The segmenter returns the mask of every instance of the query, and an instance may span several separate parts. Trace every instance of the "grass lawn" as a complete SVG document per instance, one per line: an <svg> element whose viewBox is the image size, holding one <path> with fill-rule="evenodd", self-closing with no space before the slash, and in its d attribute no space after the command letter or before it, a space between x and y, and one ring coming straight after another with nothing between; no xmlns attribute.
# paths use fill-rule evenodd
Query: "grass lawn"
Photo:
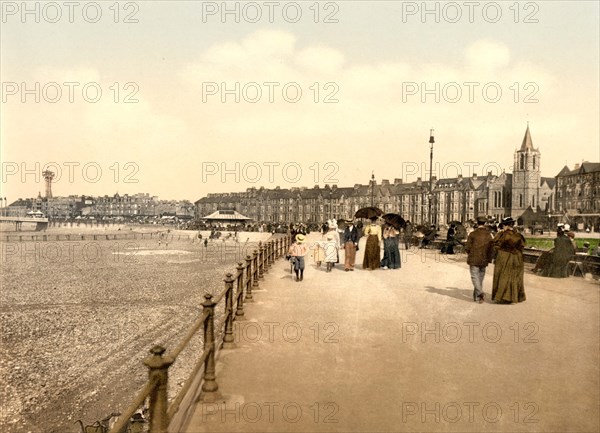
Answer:
<svg viewBox="0 0 600 433"><path fill-rule="evenodd" d="M554 247L554 239L536 238L526 238L526 248L534 248L542 250L548 250ZM577 238L576 236L575 240L578 248L582 248L585 241L590 242L590 250L595 249L599 243L599 239L581 238Z"/></svg>

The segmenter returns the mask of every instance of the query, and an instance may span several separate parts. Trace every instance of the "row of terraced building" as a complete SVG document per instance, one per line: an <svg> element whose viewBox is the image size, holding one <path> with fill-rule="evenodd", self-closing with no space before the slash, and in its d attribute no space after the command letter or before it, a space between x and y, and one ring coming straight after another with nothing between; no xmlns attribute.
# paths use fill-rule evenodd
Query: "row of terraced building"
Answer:
<svg viewBox="0 0 600 433"><path fill-rule="evenodd" d="M495 175L490 172L483 176L462 177L439 179L432 177L431 195L429 182L418 178L415 182L405 183L401 179L383 180L379 183L372 181L367 185L357 184L352 187L324 186L317 185L312 188L249 188L244 192L209 194L195 202L195 216L198 220L218 210L234 210L256 222L265 222L286 224L299 222L319 224L329 219L351 218L359 208L374 205L386 212L399 213L406 219L418 224L433 223L440 226L453 221L467 222L481 215L492 216L498 220L509 215L526 225L541 224L545 226L554 223L557 219L574 218L574 222L598 228L600 212L600 163L584 163L572 170L565 167L556 177L541 177L540 167L541 157L540 150L534 147L528 126L521 145L514 153L514 172ZM428 218L430 208L433 218Z"/></svg>

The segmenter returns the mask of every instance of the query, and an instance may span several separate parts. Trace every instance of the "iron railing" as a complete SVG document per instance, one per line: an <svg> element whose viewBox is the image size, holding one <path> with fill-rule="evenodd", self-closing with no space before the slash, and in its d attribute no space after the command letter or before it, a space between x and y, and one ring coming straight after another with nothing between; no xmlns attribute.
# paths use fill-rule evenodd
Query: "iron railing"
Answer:
<svg viewBox="0 0 600 433"><path fill-rule="evenodd" d="M157 345L150 350L151 356L147 358L143 362L148 369L148 381L110 431L110 433L125 433L131 418L141 405L148 401L149 433L167 433L171 422L181 406L182 402L191 389L193 384L200 386L201 398L208 401L216 396L219 388L217 384L215 355L219 348L234 348L233 321L244 319L244 303L253 302L252 290L258 287L259 283L275 260L286 254L290 243L290 236L283 236L278 239L259 244L253 255L247 255L244 262L238 262L235 274L228 273L224 279L225 287L213 300L213 295L205 294L200 316L172 352L165 354L166 348ZM176 362L177 357L202 327L203 349L190 375L170 404L168 402L168 368ZM215 308L222 301L226 302L222 319L215 328ZM216 341L214 329L223 330L221 340ZM198 375L202 372L201 385L197 381Z"/></svg>

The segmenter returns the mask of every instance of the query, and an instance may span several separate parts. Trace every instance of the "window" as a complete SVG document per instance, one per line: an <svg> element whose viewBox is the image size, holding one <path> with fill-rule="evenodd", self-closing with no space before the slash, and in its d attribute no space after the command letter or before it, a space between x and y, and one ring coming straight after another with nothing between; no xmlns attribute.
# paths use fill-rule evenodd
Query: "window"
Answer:
<svg viewBox="0 0 600 433"><path fill-rule="evenodd" d="M523 207L523 195L521 194L519 194L519 207Z"/></svg>
<svg viewBox="0 0 600 433"><path fill-rule="evenodd" d="M522 154L520 156L520 161L519 166L522 171L524 169L525 161L525 156L526 155Z"/></svg>

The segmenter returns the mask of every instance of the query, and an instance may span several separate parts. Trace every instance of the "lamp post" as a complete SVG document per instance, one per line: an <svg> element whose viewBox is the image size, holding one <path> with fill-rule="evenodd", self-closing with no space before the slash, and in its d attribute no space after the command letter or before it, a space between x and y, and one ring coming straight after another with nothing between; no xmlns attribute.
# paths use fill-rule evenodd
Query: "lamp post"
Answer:
<svg viewBox="0 0 600 433"><path fill-rule="evenodd" d="M371 188L371 207L375 206L374 205L374 195L375 179L374 174L372 171L371 182L370 180Z"/></svg>
<svg viewBox="0 0 600 433"><path fill-rule="evenodd" d="M429 141L430 145L430 162L429 179L428 210L428 214L430 225L434 224L434 218L432 214L432 203L433 199L432 184L432 173L433 151L433 146L435 142L434 137L434 129L430 129L430 137Z"/></svg>

